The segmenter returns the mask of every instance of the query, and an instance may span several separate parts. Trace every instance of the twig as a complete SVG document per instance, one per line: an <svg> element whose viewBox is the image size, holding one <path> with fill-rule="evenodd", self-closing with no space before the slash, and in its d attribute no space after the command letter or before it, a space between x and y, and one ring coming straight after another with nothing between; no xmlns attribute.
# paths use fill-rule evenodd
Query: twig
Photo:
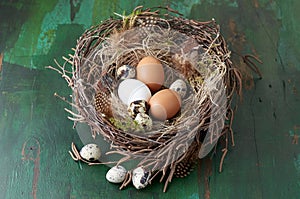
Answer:
<svg viewBox="0 0 300 199"><path fill-rule="evenodd" d="M224 160L226 155L228 151L225 147L222 151L223 152L220 162L219 168L219 172L222 172Z"/></svg>

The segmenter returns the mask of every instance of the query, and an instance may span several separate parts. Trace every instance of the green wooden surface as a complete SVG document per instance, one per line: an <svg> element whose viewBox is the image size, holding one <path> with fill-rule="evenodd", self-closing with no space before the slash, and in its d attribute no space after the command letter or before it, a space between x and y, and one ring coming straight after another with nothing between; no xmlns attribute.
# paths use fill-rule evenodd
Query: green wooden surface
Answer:
<svg viewBox="0 0 300 199"><path fill-rule="evenodd" d="M142 1L100 0L55 0L51 1L29 0L0 1L0 52L4 54L0 74L0 148L2 153L0 164L0 199L29 198L50 199L135 198L172 198L185 199L210 198L215 199L226 198L230 199L283 198L300 198L300 148L298 142L300 130L293 127L300 126L300 23L299 0L162 0ZM71 93L62 78L54 72L44 68L48 65L54 65L54 58L62 62L61 56L67 55L85 29L111 16L113 12L128 12L138 5L148 6L167 5L178 10L189 18L200 20L208 20L214 17L221 26L222 34L226 37L230 49L234 52L232 57L236 64L243 65L236 53L244 54L249 53L257 55L264 63L259 65L263 75L263 80L255 79L252 90L244 90L243 100L238 109L234 123L235 147L231 147L225 160L222 173L218 173L220 154L216 154L211 160L207 158L200 161L196 169L186 178L173 180L166 193L162 193L163 185L157 182L143 190L136 191L131 185L123 191L118 191L118 186L108 183L105 179L105 174L108 168L104 166L89 166L73 162L68 153L72 140L81 147L81 142L67 117L68 115L63 109L67 104L53 97L54 91L66 97Z"/></svg>

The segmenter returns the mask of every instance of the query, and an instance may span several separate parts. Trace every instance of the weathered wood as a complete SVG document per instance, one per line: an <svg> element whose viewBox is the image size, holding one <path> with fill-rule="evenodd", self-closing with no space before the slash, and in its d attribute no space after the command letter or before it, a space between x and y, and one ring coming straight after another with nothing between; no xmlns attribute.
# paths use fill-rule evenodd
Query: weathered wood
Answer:
<svg viewBox="0 0 300 199"><path fill-rule="evenodd" d="M73 2L60 0L47 2L43 4L35 0L30 3L13 3L9 1L0 3L0 31L4 38L0 38L0 52L4 54L0 76L0 149L3 155L0 164L0 198L8 199L15 198L89 198L191 198L230 198L300 198L300 148L298 142L300 131L300 98L299 94L300 84L300 65L299 61L300 41L298 34L300 29L298 8L300 4L297 0L286 1L282 0L270 1L257 0L219 1L104 1L96 0L93 5L88 1ZM224 160L223 172L219 173L219 164L222 154L218 153L210 159L209 157L199 161L193 172L186 178L174 178L170 184L166 193L162 193L163 185L157 182L142 190L135 190L132 185L120 191L119 186L107 182L104 175L109 168L103 165L91 166L73 161L68 154L71 142L75 142L80 148L81 142L76 131L72 129L73 123L67 119L68 114L64 110L70 106L52 95L56 92L61 96L68 97L71 93L57 73L43 68L48 65L54 65L53 58L57 59L72 52L70 49L74 46L79 35L92 24L96 24L116 12L122 14L124 9L128 12L144 2L146 7L167 4L190 18L208 20L214 17L221 26L221 31L225 36L232 51L232 57L239 66L244 66L242 60L237 54L251 53L259 57L263 62L260 68L263 78L249 79L248 86L253 89L244 91L243 100L239 106L235 116L234 125L235 147L231 147Z"/></svg>

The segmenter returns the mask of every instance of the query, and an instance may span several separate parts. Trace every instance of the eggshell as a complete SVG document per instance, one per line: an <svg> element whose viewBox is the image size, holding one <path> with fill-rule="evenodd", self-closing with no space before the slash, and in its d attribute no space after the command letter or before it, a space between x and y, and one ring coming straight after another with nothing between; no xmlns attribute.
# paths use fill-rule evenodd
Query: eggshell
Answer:
<svg viewBox="0 0 300 199"><path fill-rule="evenodd" d="M149 102L150 106L150 114L156 119L160 120L164 120L169 119L176 115L176 113L180 110L181 104L181 99L178 93L170 89L165 89L156 93L151 97Z"/></svg>
<svg viewBox="0 0 300 199"><path fill-rule="evenodd" d="M123 65L117 69L117 79L127 79L134 78L136 75L136 68L132 66L128 65Z"/></svg>
<svg viewBox="0 0 300 199"><path fill-rule="evenodd" d="M138 113L134 120L144 129L147 130L151 130L152 126L152 119L145 113Z"/></svg>
<svg viewBox="0 0 300 199"><path fill-rule="evenodd" d="M84 159L90 161L94 161L98 160L101 156L101 152L99 147L97 146L99 145L93 144L88 144L83 147L82 148L80 151L80 156Z"/></svg>
<svg viewBox="0 0 300 199"><path fill-rule="evenodd" d="M151 96L151 92L147 86L142 82L138 80L134 79L126 79L120 83L118 89L118 95L122 102L129 106L131 102L139 100L144 100L148 102Z"/></svg>
<svg viewBox="0 0 300 199"><path fill-rule="evenodd" d="M147 171L146 171L141 167L137 167L139 168L134 169L132 173L133 174L132 179L133 184L136 189L139 189L144 188L148 185L150 177L151 177L151 173Z"/></svg>
<svg viewBox="0 0 300 199"><path fill-rule="evenodd" d="M148 57L145 57L138 63L136 72L137 74L137 79L143 82L149 87L152 92L155 92L159 90L163 84L164 82L164 72L163 67L159 60L151 56L146 56Z"/></svg>
<svg viewBox="0 0 300 199"><path fill-rule="evenodd" d="M149 104L144 100L139 100L131 102L127 110L130 116L134 119L137 115L139 113L145 113L147 112L149 108Z"/></svg>
<svg viewBox="0 0 300 199"><path fill-rule="evenodd" d="M177 80L173 82L170 86L170 89L175 91L182 97L180 98L184 98L186 94L187 90L187 86L185 82L183 80L179 79L177 79Z"/></svg>
<svg viewBox="0 0 300 199"><path fill-rule="evenodd" d="M120 183L124 181L127 171L123 166L119 165L117 166L115 166L110 169L106 174L106 178L109 182L114 183Z"/></svg>
<svg viewBox="0 0 300 199"><path fill-rule="evenodd" d="M134 101L143 100L148 102L152 95L151 96L151 92L148 87L144 84L143 86L139 87L132 91L132 92L128 100L128 103L126 104L129 104Z"/></svg>

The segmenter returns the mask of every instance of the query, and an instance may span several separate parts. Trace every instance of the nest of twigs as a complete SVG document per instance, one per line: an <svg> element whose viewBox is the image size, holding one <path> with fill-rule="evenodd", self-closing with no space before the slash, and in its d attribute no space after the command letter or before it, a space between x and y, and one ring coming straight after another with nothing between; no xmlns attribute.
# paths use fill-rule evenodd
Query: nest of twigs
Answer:
<svg viewBox="0 0 300 199"><path fill-rule="evenodd" d="M152 173L150 181L157 175L161 175L161 181L165 180L164 192L173 176L185 176L179 168L184 168L184 165L191 165L199 158L203 158L214 148L220 137L225 138L226 142L221 163L227 151L229 136L233 140L231 127L233 116L231 106L232 98L236 90L239 95L241 91L241 81L240 74L230 60L230 52L227 48L226 42L220 33L220 28L214 20L203 22L185 19L177 12L168 8L146 9L138 7L130 15L109 19L87 30L78 40L74 55L68 60L72 65L72 70L67 70L64 64L59 71L67 81L73 92L72 101L75 111L68 111L74 116L69 118L77 122L83 122L88 124L91 130L90 135L94 137L102 136L104 140L110 144L110 151L105 155L118 154L120 158L114 161L102 162L104 164L121 164L134 160L136 167L141 166L146 170ZM131 121L128 117L126 108L118 98L116 91L119 81L116 72L120 66L125 65L136 66L142 58L149 55L158 59L163 65L166 76L164 86L169 87L172 82L179 78L184 79L188 85L187 97L182 100L181 110L174 118L161 122L154 122L151 130L143 131L134 131ZM129 171L126 178L121 187L127 186L131 179L131 171Z"/></svg>

